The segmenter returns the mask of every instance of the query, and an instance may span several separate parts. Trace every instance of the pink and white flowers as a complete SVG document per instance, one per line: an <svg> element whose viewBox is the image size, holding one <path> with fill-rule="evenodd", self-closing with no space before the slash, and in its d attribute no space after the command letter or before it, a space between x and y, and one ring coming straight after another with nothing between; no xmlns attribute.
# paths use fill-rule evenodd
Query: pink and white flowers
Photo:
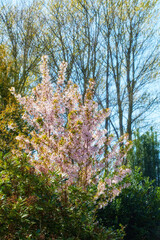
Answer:
<svg viewBox="0 0 160 240"><path fill-rule="evenodd" d="M106 185L110 186L114 185L112 193L112 198L120 192L120 189L114 187L131 171L125 168L120 168L124 156L124 152L121 152L118 144L105 157L104 152L106 142L106 130L100 128L100 124L109 116L109 109L97 111L98 107L97 103L93 101L94 87L94 82L91 78L84 100L84 105L82 102L82 97L78 90L78 86L70 81L65 85L64 83L67 64L63 61L60 66L59 76L56 91L52 86L50 80L49 71L47 67L47 56L43 56L42 59L41 71L42 75L42 83L32 90L32 96L23 97L16 95L14 89L11 89L12 93L16 96L17 100L23 105L26 111L23 117L30 124L35 128L30 134L32 137L27 139L23 136L19 136L16 140L20 140L21 146L25 149L34 149L37 153L36 159L31 158L32 163L38 171L49 174L50 170L68 178L65 185L75 184L85 189L92 183L97 185L97 192L95 199L101 195L106 193ZM112 167L112 179L105 175L105 168L111 163Z"/></svg>

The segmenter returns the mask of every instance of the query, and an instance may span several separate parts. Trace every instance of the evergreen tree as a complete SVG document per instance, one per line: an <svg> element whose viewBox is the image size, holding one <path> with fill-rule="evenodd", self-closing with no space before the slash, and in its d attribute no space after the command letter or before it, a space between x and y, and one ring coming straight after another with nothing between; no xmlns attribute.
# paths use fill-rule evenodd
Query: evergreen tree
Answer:
<svg viewBox="0 0 160 240"><path fill-rule="evenodd" d="M128 156L130 161L131 166L134 170L135 166L137 166L141 167L142 173L143 171L144 176L148 176L151 180L155 180L155 185L159 186L160 184L160 166L159 147L159 143L157 137L157 133L153 131L153 128L149 129L151 130L141 135L140 134L139 129L135 134L135 138L133 142L133 147Z"/></svg>

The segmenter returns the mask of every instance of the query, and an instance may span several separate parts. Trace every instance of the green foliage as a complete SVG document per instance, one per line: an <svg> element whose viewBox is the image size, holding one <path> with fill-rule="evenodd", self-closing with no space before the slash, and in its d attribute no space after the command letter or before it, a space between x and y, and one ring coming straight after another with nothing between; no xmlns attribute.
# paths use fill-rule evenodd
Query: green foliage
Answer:
<svg viewBox="0 0 160 240"><path fill-rule="evenodd" d="M10 74L12 66L12 61L10 60L8 60L8 53L5 45L0 44L0 112L4 109L8 102L11 95L9 88L13 85L11 81L11 74Z"/></svg>
<svg viewBox="0 0 160 240"><path fill-rule="evenodd" d="M22 116L24 112L22 108L16 101L13 96L11 96L10 101L0 113L0 151L4 154L9 153L7 152L13 151L18 148L18 143L16 140L16 136L17 136L21 133L22 133L26 136L27 136L31 129L28 125L22 118Z"/></svg>
<svg viewBox="0 0 160 240"><path fill-rule="evenodd" d="M88 240L92 239L98 240L123 239L124 233L123 228L114 232L111 228L107 229L97 224L94 213L95 207L91 200L94 190L89 188L87 193L82 189L74 186L70 186L66 196L65 187L65 181L61 181L60 177L54 173L52 179L47 177L47 175L39 175L29 163L26 155L19 157L11 157L11 154L7 153L4 157L1 152L0 163L0 202L1 206L0 211L0 234L1 238L10 240L19 239L62 239L67 240L71 239L80 240ZM62 189L61 195L58 190L57 192L58 187Z"/></svg>
<svg viewBox="0 0 160 240"><path fill-rule="evenodd" d="M99 221L103 226L108 227L114 226L117 228L121 223L125 228L126 235L125 240L139 240L146 239L144 240L157 239L155 232L158 224L160 220L160 207L159 188L153 187L153 182L149 182L149 178L144 178L140 170L136 168L131 177L131 185L129 188L123 189L121 194L117 197L110 203L105 208L98 211L98 217Z"/></svg>
<svg viewBox="0 0 160 240"><path fill-rule="evenodd" d="M152 127L150 130L145 133L141 135L140 134L138 130L135 134L135 138L133 142L133 147L128 155L128 156L132 170L136 166L140 167L144 175L145 176L150 178L150 180L155 180L154 184L158 186L160 186L160 160L159 143L157 139L157 133L153 131Z"/></svg>
<svg viewBox="0 0 160 240"><path fill-rule="evenodd" d="M0 213L0 236L6 239L34 239L42 234L45 230L46 227L54 221L53 231L56 235L56 230L59 231L58 226L60 227L59 207L55 190L55 186L51 185L51 186L48 185L44 176L38 176L35 172L34 168L29 165L26 156L20 158L11 158L8 153L1 161L0 168L0 175L1 179L0 184L1 208ZM50 218L50 221L46 220Z"/></svg>

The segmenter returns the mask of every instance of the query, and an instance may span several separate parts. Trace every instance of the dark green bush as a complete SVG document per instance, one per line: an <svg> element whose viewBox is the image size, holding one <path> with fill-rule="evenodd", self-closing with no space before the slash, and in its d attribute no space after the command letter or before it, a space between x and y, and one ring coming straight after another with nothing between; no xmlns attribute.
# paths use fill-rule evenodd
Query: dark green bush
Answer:
<svg viewBox="0 0 160 240"><path fill-rule="evenodd" d="M116 229L121 223L125 228L126 235L125 238L127 240L143 240L158 239L155 233L160 220L160 199L158 196L159 192L159 188L153 188L153 182L149 182L149 178L144 178L137 168L132 174L131 179L131 185L129 188L123 189L122 193L112 202L106 207L98 211L98 219L101 224L106 227L115 226Z"/></svg>
<svg viewBox="0 0 160 240"><path fill-rule="evenodd" d="M127 156L128 160L130 163L132 169L134 169L136 165L140 168L144 176L149 178L151 181L154 180L154 186L160 186L160 144L158 140L157 133L153 131L152 127L150 130L142 134L141 135L138 129L134 134L133 146L131 150L129 152Z"/></svg>

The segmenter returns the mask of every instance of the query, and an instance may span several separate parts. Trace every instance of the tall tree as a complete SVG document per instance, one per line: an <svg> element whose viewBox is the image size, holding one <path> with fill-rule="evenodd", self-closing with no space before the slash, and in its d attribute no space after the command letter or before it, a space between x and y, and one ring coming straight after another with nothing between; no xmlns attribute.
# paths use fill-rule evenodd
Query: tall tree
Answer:
<svg viewBox="0 0 160 240"><path fill-rule="evenodd" d="M29 82L29 78L32 74L37 73L37 64L40 60L41 48L39 40L40 33L40 29L37 24L37 17L40 13L39 12L40 4L34 3L28 6L13 5L8 3L2 0L1 2L0 21L2 27L0 32L1 36L0 36L2 44L5 43L7 48L8 53L7 57L11 59L12 63L12 70L10 76L12 82L12 86L16 87L16 91L20 93L24 91L26 87L30 87L31 82Z"/></svg>
<svg viewBox="0 0 160 240"><path fill-rule="evenodd" d="M102 72L102 54L100 54L100 40L99 42L100 34L100 9L101 5L97 3L95 5L94 1L54 1L50 0L45 7L45 12L43 12L43 20L46 24L46 27L43 32L43 42L46 48L45 53L49 55L51 62L55 64L51 66L52 80L54 83L56 77L59 63L64 60L68 62L68 66L66 76L66 82L71 78L75 82L77 82L81 89L83 100L88 84L89 78L93 78L97 83L101 80Z"/></svg>
<svg viewBox="0 0 160 240"><path fill-rule="evenodd" d="M113 100L109 103L113 112L113 116L117 116L114 121L115 124L117 118L118 126L118 134L123 135L125 131L129 134L129 138L132 139L132 131L135 123L144 117L146 112L150 110L151 112L157 99L156 97L152 97L148 90L157 77L159 65L159 53L158 42L155 38L157 30L156 26L151 26L151 20L155 22L156 16L155 9L157 1L147 1L147 2L136 0L118 1L111 0L104 5L109 9L104 11L104 15L106 20L102 26L103 35L106 43L106 49L108 49L109 59L106 65L108 70L108 63L110 60L110 77L114 82L114 87L112 84L112 88L115 92ZM108 85L108 78L106 78L106 88ZM106 91L106 101L108 94Z"/></svg>
<svg viewBox="0 0 160 240"><path fill-rule="evenodd" d="M152 127L150 130L145 133L141 135L140 135L139 131L135 132L135 138L133 142L133 147L129 155L130 163L133 169L134 169L135 166L139 166L141 169L144 175L150 178L150 180L155 180L155 185L160 186L160 149L159 147L160 145L157 138L157 133L153 131Z"/></svg>

